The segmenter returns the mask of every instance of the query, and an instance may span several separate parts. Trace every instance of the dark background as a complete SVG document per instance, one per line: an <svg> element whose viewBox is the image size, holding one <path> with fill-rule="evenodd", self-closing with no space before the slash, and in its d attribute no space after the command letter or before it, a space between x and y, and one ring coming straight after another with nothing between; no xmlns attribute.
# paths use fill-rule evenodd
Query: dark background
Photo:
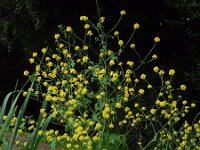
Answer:
<svg viewBox="0 0 200 150"><path fill-rule="evenodd" d="M141 27L136 34L136 43L138 48L145 53L148 51L152 44L153 38L158 35L161 39L161 41L154 52L158 54L159 58L156 62L156 64L161 66L165 69L173 68L176 69L176 75L175 80L177 84L185 83L188 87L186 97L192 101L199 99L200 72L199 68L200 60L199 56L200 46L199 47L200 39L200 2L193 0L128 0L124 1L120 0L99 0L99 4L102 15L106 17L106 27L109 27L115 23L119 16L120 10L124 9L127 11L127 15L119 26L119 30L122 30L125 36L129 33L129 30L135 22L139 23ZM23 83L24 80L23 75L23 70L30 68L29 64L27 62L33 51L38 51L42 48L52 44L53 40L53 36L58 30L57 25L61 24L65 25L69 25L77 29L80 24L79 19L80 15L86 15L93 20L97 19L96 5L95 0L89 0L85 1L81 0L20 0L16 1L12 0L0 0L0 97L2 101L6 94L7 93L13 90L17 79L19 79L19 83ZM129 59L128 55L124 55L124 59Z"/></svg>

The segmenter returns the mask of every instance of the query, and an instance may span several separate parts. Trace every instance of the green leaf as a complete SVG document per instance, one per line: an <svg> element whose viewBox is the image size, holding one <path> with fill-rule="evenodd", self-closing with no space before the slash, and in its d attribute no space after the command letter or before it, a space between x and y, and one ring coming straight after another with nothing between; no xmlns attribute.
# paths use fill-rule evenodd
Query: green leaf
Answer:
<svg viewBox="0 0 200 150"><path fill-rule="evenodd" d="M94 121L98 121L97 116L97 114L93 113L92 118Z"/></svg>
<svg viewBox="0 0 200 150"><path fill-rule="evenodd" d="M56 144L56 140L55 138L53 142L51 142L50 147L51 149L55 150Z"/></svg>
<svg viewBox="0 0 200 150"><path fill-rule="evenodd" d="M5 111L6 109L7 103L10 97L13 93L14 92L11 92L7 94L3 102L3 103L0 114L0 124L1 124L3 120L3 116L5 115Z"/></svg>

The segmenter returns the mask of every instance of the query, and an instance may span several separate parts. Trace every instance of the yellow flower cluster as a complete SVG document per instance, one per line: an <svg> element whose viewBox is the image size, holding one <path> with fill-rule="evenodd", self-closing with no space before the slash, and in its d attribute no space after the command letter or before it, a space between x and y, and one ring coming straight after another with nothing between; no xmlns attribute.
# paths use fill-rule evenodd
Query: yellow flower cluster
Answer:
<svg viewBox="0 0 200 150"><path fill-rule="evenodd" d="M102 143L106 140L107 145L111 145L111 149L116 148L116 143L112 145L113 140L109 139L109 135L119 135L114 131L115 127L119 132L120 141L117 141L117 145L121 145L121 135L129 135L133 132L143 137L141 130L148 131L153 138L148 139L143 143L141 139L135 142L142 148L145 143L150 142L154 139L155 148L160 148L158 142L172 144L174 139L179 149L189 149L188 143L193 144L197 148L200 129L200 122L189 125L186 123L180 128L180 132L176 131L177 125L188 113L190 109L196 106L195 102L190 104L189 100L184 100L181 94L174 94L178 91L180 93L187 89L186 85L182 84L177 88L173 87L172 80L175 73L174 68L168 71L161 69L157 66L151 68L153 72L137 71L144 65L158 58L156 54L149 54L144 57L139 54L136 49L131 37L129 41L125 42L119 38L119 32L115 28L110 30L108 33L104 32L103 23L106 17L100 17L96 26L88 20L88 16L81 16L79 20L84 22L83 30L84 34L83 39L73 32L72 27L68 26L60 33L54 35L55 42L57 47L53 50L53 54L49 54L52 48L44 48L40 51L44 54L42 62L37 62L38 53L34 52L29 62L35 66L35 75L36 77L35 86L23 92L23 96L27 96L28 91L32 92L31 96L36 97L40 101L48 104L40 109L40 113L43 123L51 113L53 117L51 121L57 124L62 128L62 132L58 130L50 129L45 131L41 129L38 131L38 135L45 139L49 143L55 143L63 146L62 149L106 149ZM141 62L120 60L120 54L125 50L132 50ZM113 30L115 34L110 36L116 39L116 49L109 50L108 38ZM26 131L34 131L37 125L36 121L30 121L27 127ZM160 41L160 37L154 37L154 47ZM133 24L134 32L141 26L137 23ZM120 11L120 20L123 15L126 15L126 10ZM29 76L29 71L25 70L23 75ZM11 125L15 124L17 118L13 118ZM16 145L21 145L22 141L16 141ZM22 129L17 132L24 133ZM63 40L66 35L68 40ZM150 78L155 78L155 82Z"/></svg>

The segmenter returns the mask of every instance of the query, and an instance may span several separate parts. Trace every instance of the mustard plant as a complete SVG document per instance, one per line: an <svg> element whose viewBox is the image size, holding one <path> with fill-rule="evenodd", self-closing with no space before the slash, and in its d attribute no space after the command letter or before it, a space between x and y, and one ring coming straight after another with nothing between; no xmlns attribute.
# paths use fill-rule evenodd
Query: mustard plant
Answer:
<svg viewBox="0 0 200 150"><path fill-rule="evenodd" d="M59 25L59 32L54 35L55 44L54 47L45 47L41 49L42 61L39 57L40 53L34 52L29 62L35 66L35 83L29 90L32 98L42 103L38 120L28 127L28 132L32 132L31 138L26 144L22 143L21 146L27 149L36 149L41 140L49 144L52 149L59 147L65 149L105 149L109 150L114 149L191 149L199 149L200 123L198 116L191 125L186 120L182 126L181 122L192 107L196 107L196 103L190 103L181 95L187 88L183 82L179 87L174 87L173 82L173 77L175 74L175 70L171 69L167 71L157 66L153 67L151 73L140 72L141 68L158 58L153 52L156 46L161 41L157 35L152 41L152 46L146 55L141 55L133 38L134 34L140 27L139 23L133 23L130 35L126 40L121 38L121 32L116 29L126 13L125 9L119 12L119 19L111 29L105 29L104 24L106 21L106 17L100 15L99 10L97 24L86 16L80 16L81 25L78 29L83 31L83 34L76 33L72 26ZM124 51L131 51L135 57L140 61L126 60L121 60L121 56ZM52 128L48 128L49 122L60 126L59 130ZM29 77L29 71L25 70L24 75ZM27 90L22 94L27 97ZM20 145L21 141L17 141L16 145ZM157 82L156 84L151 80L152 78Z"/></svg>

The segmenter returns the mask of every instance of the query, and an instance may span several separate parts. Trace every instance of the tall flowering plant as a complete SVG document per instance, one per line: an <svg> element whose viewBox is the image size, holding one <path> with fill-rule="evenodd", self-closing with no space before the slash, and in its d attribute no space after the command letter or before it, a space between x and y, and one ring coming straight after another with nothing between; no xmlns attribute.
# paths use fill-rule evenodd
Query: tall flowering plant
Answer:
<svg viewBox="0 0 200 150"><path fill-rule="evenodd" d="M36 100L42 103L38 120L30 123L26 129L24 126L20 129L20 133L27 132L32 132L32 139L28 141L16 141L16 144L25 148L36 149L41 140L49 144L53 150L57 147L65 149L129 149L133 148L138 149L199 149L199 130L200 122L197 115L194 123L190 124L186 121L180 127L180 122L192 107L196 106L195 102L190 104L180 94L187 89L186 85L182 84L178 87L173 87L172 80L176 70L172 69L165 71L157 66L152 68L152 73L138 72L141 68L159 57L152 52L160 41L160 37L155 37L152 41L152 47L146 55L141 55L133 39L134 34L140 27L139 23L134 23L130 32L130 36L125 40L121 39L120 32L116 30L119 23L126 14L126 10L121 10L119 19L116 23L110 30L105 30L104 25L106 18L100 15L96 24L86 16L81 16L80 20L82 24L80 28L83 34L76 33L71 26L59 26L60 32L54 35L55 43L53 48L48 47L42 48L41 54L34 52L29 62L35 66L35 83L28 91L31 92L31 98ZM140 61L128 60L119 60L124 51L132 51L132 53ZM45 121L50 122L59 126L59 130L54 129L47 129L48 125ZM29 71L25 70L24 75L29 77ZM152 80L152 76L160 85L158 86ZM27 91L24 91L22 95L27 96ZM42 53L42 60L39 58Z"/></svg>

